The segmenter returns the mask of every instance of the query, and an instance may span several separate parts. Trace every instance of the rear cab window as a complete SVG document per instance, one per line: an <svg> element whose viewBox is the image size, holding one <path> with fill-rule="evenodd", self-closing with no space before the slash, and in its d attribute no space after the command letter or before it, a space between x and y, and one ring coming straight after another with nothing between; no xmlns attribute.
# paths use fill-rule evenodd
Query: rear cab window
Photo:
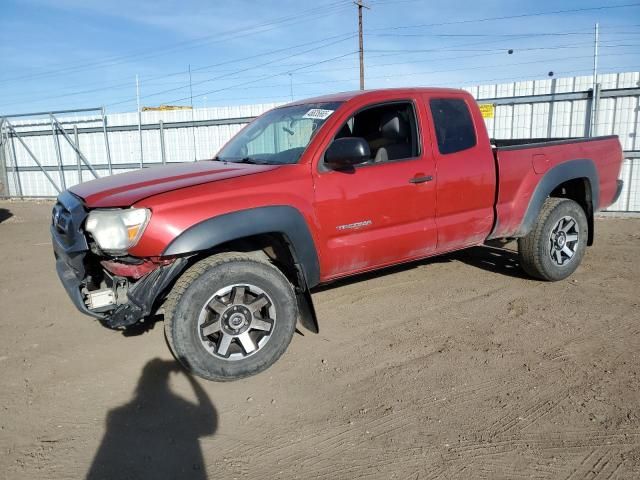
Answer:
<svg viewBox="0 0 640 480"><path fill-rule="evenodd" d="M473 147L477 144L476 134L473 121L467 104L463 99L457 98L431 98L429 102L432 117L434 124L439 153L446 155L466 150Z"/></svg>

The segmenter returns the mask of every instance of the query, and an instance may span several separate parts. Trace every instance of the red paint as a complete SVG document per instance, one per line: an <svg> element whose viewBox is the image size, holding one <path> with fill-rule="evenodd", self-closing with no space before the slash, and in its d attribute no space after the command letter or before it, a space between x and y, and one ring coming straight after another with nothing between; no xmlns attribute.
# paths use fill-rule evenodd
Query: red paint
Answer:
<svg viewBox="0 0 640 480"><path fill-rule="evenodd" d="M602 138L587 142L579 142L567 144L533 147L525 149L509 150L497 150L497 160L500 178L496 208L498 219L498 228L494 234L495 237L508 237L516 232L523 218L531 196L542 176L534 170L531 160L534 155L545 155L547 162L547 170L569 159L582 159L589 158L595 161L600 183L600 196L599 205L594 206L594 210L604 209L612 203L616 190L616 185L623 157L619 140L611 138Z"/></svg>
<svg viewBox="0 0 640 480"><path fill-rule="evenodd" d="M174 261L172 259L162 260L157 259L151 260L145 260L139 264L131 264L109 260L100 262L105 269L116 276L131 278L136 280L144 276L163 265L171 264Z"/></svg>
<svg viewBox="0 0 640 480"><path fill-rule="evenodd" d="M613 198L622 160L620 143L611 138L587 142L493 151L481 115L471 95L463 91L446 89L391 89L331 95L311 101L345 101L317 132L297 165L265 166L200 162L143 170L92 181L72 188L73 193L82 197L89 208L133 206L151 208L151 220L138 244L129 251L131 255L143 258L160 256L171 241L188 228L209 218L235 211L270 205L287 205L297 208L307 221L319 256L322 281L483 243L494 227L494 206L498 216L496 236L510 236L521 223L533 191L545 171L566 160L590 158L596 162L600 184L600 209L608 206ZM415 104L423 152L416 158L361 167L350 174L333 171L321 171L318 167L325 150L342 124L360 108L393 100L408 100ZM447 97L464 99L471 111L476 130L477 144L468 150L448 155L438 153L428 100ZM432 182L411 184L409 178L432 175ZM360 228L340 229L336 227L367 221Z"/></svg>
<svg viewBox="0 0 640 480"><path fill-rule="evenodd" d="M72 187L72 192L84 199L87 204L93 208L104 207L127 207L139 200L164 192L256 173L273 169L274 166L251 165L245 164L223 164L216 162L203 162L184 163L173 165L167 165L104 177Z"/></svg>

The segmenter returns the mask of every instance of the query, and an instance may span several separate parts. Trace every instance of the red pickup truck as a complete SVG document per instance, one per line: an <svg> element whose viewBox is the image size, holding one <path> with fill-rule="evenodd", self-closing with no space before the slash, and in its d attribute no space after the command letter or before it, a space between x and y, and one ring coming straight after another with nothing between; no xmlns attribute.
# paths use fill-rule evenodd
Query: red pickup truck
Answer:
<svg viewBox="0 0 640 480"><path fill-rule="evenodd" d="M593 243L594 212L613 204L623 187L618 178L623 157L617 136L576 139L490 141L482 116L472 96L462 90L417 88L342 93L296 102L270 110L245 127L211 160L145 169L79 184L61 194L54 208L51 228L58 275L77 308L112 328L126 328L162 311L167 341L176 358L192 373L218 382L245 377L269 368L286 350L299 321L307 330L319 331L309 290L335 279L482 244L491 239L518 239L520 264L532 277L551 281L564 279L578 267L587 246Z"/></svg>

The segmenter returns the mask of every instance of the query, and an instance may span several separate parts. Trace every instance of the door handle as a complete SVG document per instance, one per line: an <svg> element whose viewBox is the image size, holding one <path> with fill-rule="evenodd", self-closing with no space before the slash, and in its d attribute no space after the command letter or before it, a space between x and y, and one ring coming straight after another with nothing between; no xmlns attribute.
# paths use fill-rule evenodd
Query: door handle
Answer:
<svg viewBox="0 0 640 480"><path fill-rule="evenodd" d="M433 177L430 175L426 176L417 176L410 179L409 180L410 183L416 184L428 182L433 180Z"/></svg>

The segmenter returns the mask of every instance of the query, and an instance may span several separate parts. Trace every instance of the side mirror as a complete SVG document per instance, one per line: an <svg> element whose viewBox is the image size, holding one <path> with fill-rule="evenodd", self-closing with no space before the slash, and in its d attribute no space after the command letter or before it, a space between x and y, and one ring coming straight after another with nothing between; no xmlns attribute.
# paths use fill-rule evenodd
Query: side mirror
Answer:
<svg viewBox="0 0 640 480"><path fill-rule="evenodd" d="M365 139L358 137L347 137L334 140L325 153L325 164L330 168L338 170L351 168L355 165L369 161L371 156L369 145Z"/></svg>

